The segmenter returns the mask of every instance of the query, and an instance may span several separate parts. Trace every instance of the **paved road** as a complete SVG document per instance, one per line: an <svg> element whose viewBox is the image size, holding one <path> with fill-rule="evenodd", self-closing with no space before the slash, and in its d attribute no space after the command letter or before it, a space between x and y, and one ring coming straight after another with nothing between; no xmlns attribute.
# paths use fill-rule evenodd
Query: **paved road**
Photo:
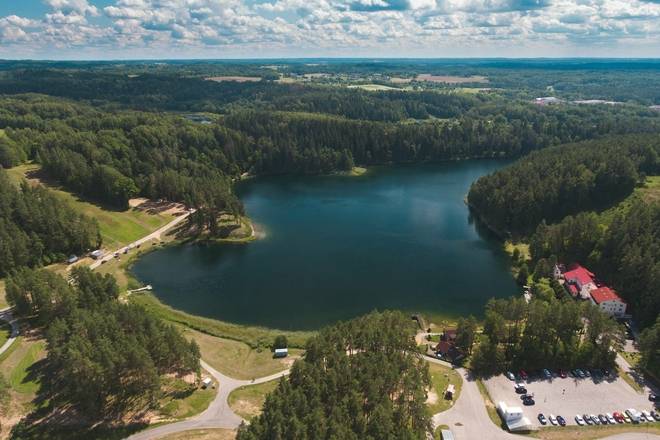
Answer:
<svg viewBox="0 0 660 440"><path fill-rule="evenodd" d="M0 310L0 321L5 321L9 323L11 327L11 333L9 338L0 348L0 354L4 353L15 341L19 334L19 329L18 325L17 320L13 318L10 307Z"/></svg>
<svg viewBox="0 0 660 440"><path fill-rule="evenodd" d="M192 418L178 422L160 426L137 433L127 438L127 440L150 440L177 433L190 430L199 429L219 428L236 429L240 424L242 419L232 411L228 404L228 398L230 393L234 390L242 386L251 385L267 382L280 378L289 374L289 369L266 377L259 378L253 381L247 380L239 380L231 378L219 372L203 361L201 361L202 367L210 373L216 380L218 388L218 392L215 399L204 412Z"/></svg>
<svg viewBox="0 0 660 440"><path fill-rule="evenodd" d="M151 240L160 240L162 234L168 231L183 221L195 211L187 211L170 222L157 230L128 245L114 251L106 253L102 258L95 261L90 265L90 269L94 269L101 265L104 262L111 261L114 257L114 253L117 252L121 254L127 247L132 245L134 246L141 245Z"/></svg>

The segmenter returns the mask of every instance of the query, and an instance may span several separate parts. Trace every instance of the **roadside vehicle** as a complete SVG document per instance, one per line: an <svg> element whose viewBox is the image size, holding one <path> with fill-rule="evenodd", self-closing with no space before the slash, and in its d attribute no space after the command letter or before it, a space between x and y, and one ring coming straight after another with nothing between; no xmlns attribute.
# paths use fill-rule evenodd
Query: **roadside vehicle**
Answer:
<svg viewBox="0 0 660 440"><path fill-rule="evenodd" d="M562 416L558 415L557 417L557 421L561 427L566 426L566 422L564 418Z"/></svg>
<svg viewBox="0 0 660 440"><path fill-rule="evenodd" d="M650 413L653 418L657 421L660 421L660 414L654 410L653 409Z"/></svg>
<svg viewBox="0 0 660 440"><path fill-rule="evenodd" d="M616 420L614 418L612 414L608 413L605 414L605 415L609 424L616 424Z"/></svg>
<svg viewBox="0 0 660 440"><path fill-rule="evenodd" d="M548 418L548 419L552 425L557 425L558 421L556 417L552 414L550 414Z"/></svg>
<svg viewBox="0 0 660 440"><path fill-rule="evenodd" d="M625 422L624 418L622 414L618 412L614 412L613 415L613 417L617 423L623 423Z"/></svg>
<svg viewBox="0 0 660 440"><path fill-rule="evenodd" d="M641 419L640 415L637 410L634 409L634 408L630 408L625 410L625 414L627 414L630 418L633 424L634 423L640 423Z"/></svg>
<svg viewBox="0 0 660 440"><path fill-rule="evenodd" d="M585 424L585 421L582 416L578 414L578 415L575 416L575 420L578 425L580 425L580 426Z"/></svg>
<svg viewBox="0 0 660 440"><path fill-rule="evenodd" d="M576 372L579 378L585 378L586 376L584 372L580 369L576 369Z"/></svg>
<svg viewBox="0 0 660 440"><path fill-rule="evenodd" d="M539 421L542 425L546 425L548 421L547 420L545 416L541 413L539 413L537 417Z"/></svg>
<svg viewBox="0 0 660 440"><path fill-rule="evenodd" d="M649 398L650 401L656 402L660 401L660 396L657 395L653 393L650 393L648 398Z"/></svg>
<svg viewBox="0 0 660 440"><path fill-rule="evenodd" d="M642 410L641 413L644 419L645 417L646 421L653 422L656 420L651 416L650 412L646 410Z"/></svg>
<svg viewBox="0 0 660 440"><path fill-rule="evenodd" d="M560 368L558 375L562 378L566 378L567 376L567 374L565 370L561 369Z"/></svg>
<svg viewBox="0 0 660 440"><path fill-rule="evenodd" d="M513 373L509 371L508 370L505 374L508 379L512 381L516 380L515 379L515 377Z"/></svg>
<svg viewBox="0 0 660 440"><path fill-rule="evenodd" d="M624 422L627 423L632 423L632 421L630 417L626 414L624 414L626 413L622 414L624 419Z"/></svg>
<svg viewBox="0 0 660 440"><path fill-rule="evenodd" d="M610 377L611 373L609 369L604 369L603 371L603 375L606 377Z"/></svg>
<svg viewBox="0 0 660 440"><path fill-rule="evenodd" d="M589 369L585 369L583 370L582 370L584 374L584 376L588 378L589 377L591 377L591 374Z"/></svg>
<svg viewBox="0 0 660 440"><path fill-rule="evenodd" d="M517 383L514 388L516 393L519 394L526 394L527 392L527 390L523 384Z"/></svg>
<svg viewBox="0 0 660 440"><path fill-rule="evenodd" d="M528 375L526 371L521 369L519 372L520 377L524 380L526 380L528 379Z"/></svg>
<svg viewBox="0 0 660 440"><path fill-rule="evenodd" d="M608 420L607 417L604 416L606 415L600 414L599 413L598 418L601 423L601 424L606 425L608 424Z"/></svg>
<svg viewBox="0 0 660 440"><path fill-rule="evenodd" d="M535 405L535 400L534 402L533 398L529 397L530 398L523 399L523 404L526 406L531 406Z"/></svg>
<svg viewBox="0 0 660 440"><path fill-rule="evenodd" d="M591 425L594 424L593 420L592 420L590 415L586 414L583 414L583 418L585 422L587 425Z"/></svg>
<svg viewBox="0 0 660 440"><path fill-rule="evenodd" d="M599 419L596 415L592 414L591 413L590 417L594 424L596 425L600 425L601 423Z"/></svg>
<svg viewBox="0 0 660 440"><path fill-rule="evenodd" d="M548 369L543 369L542 372L546 379L551 379L552 377L552 375Z"/></svg>

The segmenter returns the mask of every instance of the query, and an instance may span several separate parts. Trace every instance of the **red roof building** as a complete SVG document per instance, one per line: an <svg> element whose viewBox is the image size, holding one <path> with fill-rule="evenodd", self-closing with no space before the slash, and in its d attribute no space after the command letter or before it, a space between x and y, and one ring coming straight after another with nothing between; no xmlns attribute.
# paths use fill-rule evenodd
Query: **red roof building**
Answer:
<svg viewBox="0 0 660 440"><path fill-rule="evenodd" d="M578 264L571 270L564 273L564 279L569 282L573 282L577 284L580 288L583 286L594 282L595 275L587 269L583 267Z"/></svg>
<svg viewBox="0 0 660 440"><path fill-rule="evenodd" d="M606 286L605 286L592 290L590 293L592 302L602 310L611 315L618 317L623 316L626 312L627 304L617 295L615 291Z"/></svg>

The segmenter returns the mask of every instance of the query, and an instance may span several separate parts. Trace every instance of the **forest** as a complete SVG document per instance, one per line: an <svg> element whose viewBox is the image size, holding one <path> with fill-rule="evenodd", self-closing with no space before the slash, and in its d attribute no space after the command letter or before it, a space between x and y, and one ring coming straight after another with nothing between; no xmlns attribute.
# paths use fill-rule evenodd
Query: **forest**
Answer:
<svg viewBox="0 0 660 440"><path fill-rule="evenodd" d="M579 366L586 366L590 368L613 368L617 350L621 348L625 339L623 327L589 302L578 302L566 297L558 299L550 288L548 294L535 294L535 299L528 303L523 298L491 299L486 306L483 327L483 337L473 350L471 368L477 373L483 375L497 374L509 369L514 371L521 368L534 371L544 368L559 369L570 369ZM539 290L547 287L547 280L543 280L535 288Z"/></svg>
<svg viewBox="0 0 660 440"><path fill-rule="evenodd" d="M97 247L101 241L98 225L95 221L77 213L53 194L41 186L30 186L25 182L18 187L11 183L6 171L0 167L0 277L6 276L18 268L25 266L31 267L45 265L66 259L70 255L80 255Z"/></svg>
<svg viewBox="0 0 660 440"><path fill-rule="evenodd" d="M426 404L426 389L430 384L428 367L416 347L413 337L415 329L410 319L400 312L374 312L366 316L325 328L308 341L304 358L294 364L289 377L282 380L276 389L267 398L261 415L239 429L237 440L266 439L297 439L301 440L342 439L368 440L385 439L426 439L431 427Z"/></svg>
<svg viewBox="0 0 660 440"><path fill-rule="evenodd" d="M48 351L40 392L50 405L51 410L60 410L71 407L86 419L93 420L120 418L127 410L155 405L159 396L161 376L169 373L176 374L199 373L199 349L194 341L188 343L172 325L164 323L134 304L121 304L117 301L119 289L113 276L94 273L87 268L75 268L71 273L72 285L52 271L21 268L9 277L6 284L7 298L18 316L28 319L45 333Z"/></svg>

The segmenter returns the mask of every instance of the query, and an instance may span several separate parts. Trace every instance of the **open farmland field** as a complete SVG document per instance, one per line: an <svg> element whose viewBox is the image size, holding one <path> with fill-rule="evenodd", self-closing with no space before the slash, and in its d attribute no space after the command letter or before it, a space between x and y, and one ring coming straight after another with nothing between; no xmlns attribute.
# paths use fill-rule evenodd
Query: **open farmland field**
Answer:
<svg viewBox="0 0 660 440"><path fill-rule="evenodd" d="M209 81L220 82L257 82L261 81L261 77L239 76L216 76L210 77L205 79Z"/></svg>
<svg viewBox="0 0 660 440"><path fill-rule="evenodd" d="M484 76L476 75L466 77L445 75L419 74L416 78L417 81L426 81L431 82L452 84L475 83L487 83L489 82L488 78Z"/></svg>

